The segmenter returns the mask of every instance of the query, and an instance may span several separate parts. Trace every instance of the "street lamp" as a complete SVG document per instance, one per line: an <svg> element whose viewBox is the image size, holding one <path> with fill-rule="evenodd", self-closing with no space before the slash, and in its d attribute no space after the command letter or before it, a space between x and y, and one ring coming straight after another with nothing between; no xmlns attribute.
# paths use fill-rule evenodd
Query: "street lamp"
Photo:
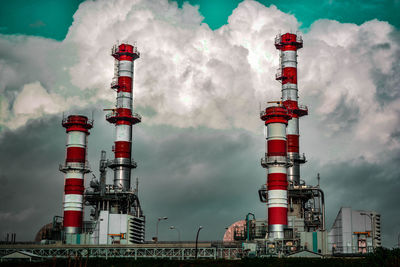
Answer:
<svg viewBox="0 0 400 267"><path fill-rule="evenodd" d="M372 245L373 249L375 248L374 243L375 245L375 230L373 228L373 219L372 215L374 214L369 214L361 212L360 215L364 215L369 217L370 219L370 223L372 235Z"/></svg>
<svg viewBox="0 0 400 267"><path fill-rule="evenodd" d="M156 224L156 235L154 239L155 242L158 242L158 230L159 222L162 220L166 220L169 218L165 217L159 217Z"/></svg>
<svg viewBox="0 0 400 267"><path fill-rule="evenodd" d="M170 226L170 228L168 229L173 230L173 229L177 230L178 234L178 241L181 242L180 233L179 229L174 226Z"/></svg>
<svg viewBox="0 0 400 267"><path fill-rule="evenodd" d="M398 235L398 246L400 249L400 232Z"/></svg>
<svg viewBox="0 0 400 267"><path fill-rule="evenodd" d="M196 237L196 241L195 252L195 259L197 259L198 253L198 239L200 230L204 227L200 226L199 226Z"/></svg>

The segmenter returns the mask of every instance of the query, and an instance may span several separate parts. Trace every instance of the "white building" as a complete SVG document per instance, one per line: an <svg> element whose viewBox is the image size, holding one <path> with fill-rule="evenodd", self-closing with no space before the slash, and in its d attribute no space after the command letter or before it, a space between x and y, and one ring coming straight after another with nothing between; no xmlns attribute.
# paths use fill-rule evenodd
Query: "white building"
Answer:
<svg viewBox="0 0 400 267"><path fill-rule="evenodd" d="M381 230L380 215L374 211L358 210L353 210L347 207L342 207L339 212L328 235L328 247L332 253L343 253L347 254L352 253L364 253L371 252L376 248L381 246Z"/></svg>

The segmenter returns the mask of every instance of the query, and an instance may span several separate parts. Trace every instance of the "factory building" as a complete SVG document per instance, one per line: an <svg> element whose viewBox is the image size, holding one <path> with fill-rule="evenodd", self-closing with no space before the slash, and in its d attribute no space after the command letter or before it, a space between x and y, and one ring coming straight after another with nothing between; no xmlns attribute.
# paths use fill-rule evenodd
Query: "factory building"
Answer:
<svg viewBox="0 0 400 267"><path fill-rule="evenodd" d="M374 211L357 210L353 210L349 207L341 207L337 216L328 235L328 245L332 254L347 254L366 253L371 252L378 247L381 247L381 228L380 215Z"/></svg>
<svg viewBox="0 0 400 267"><path fill-rule="evenodd" d="M278 35L275 39L275 47L280 53L280 65L275 77L281 84L281 99L277 101L269 101L265 110L261 110L260 117L264 122L266 129L266 146L265 156L261 160L261 166L267 169L267 180L258 191L260 201L267 204L267 219L257 219L249 220L246 215L246 223L241 230L238 224L234 224L227 230L233 233L233 240L242 240L246 243L257 242L262 252L271 255L286 255L303 250L308 250L316 253L327 254L327 237L325 225L325 213L324 194L319 186L306 185L300 174L300 166L306 162L305 155L300 153L299 142L300 133L299 128L300 118L308 114L308 107L298 104L297 65L297 50L303 47L303 41L300 35L288 33Z"/></svg>
<svg viewBox="0 0 400 267"><path fill-rule="evenodd" d="M308 114L308 107L298 104L297 67L297 50L303 47L303 40L298 34L286 33L277 35L274 46L280 51L280 66L275 77L281 84L281 99L277 101L269 101L265 110L261 111L260 118L264 121L266 129L266 147L265 156L261 160L261 164L267 171L267 180L258 191L261 202L266 203L267 213L266 219L256 219L253 213L249 213L244 220L234 223L227 229L224 238L225 242L242 241L244 249L255 255L295 255L303 251L307 251L313 255L326 255L332 253L364 253L369 252L381 245L380 236L380 215L375 212L363 211L352 211L350 207L341 209L328 236L326 227L325 204L324 193L319 185L320 177L317 173L318 185L307 185L305 181L301 176L300 168L306 161L305 155L300 153L299 143L300 131L299 126L300 118Z"/></svg>
<svg viewBox="0 0 400 267"><path fill-rule="evenodd" d="M301 250L308 250L318 253L326 254L326 240L324 194L322 190L317 186L306 185L300 174L300 166L306 162L305 154L300 154L299 141L300 134L299 127L300 118L308 114L308 107L298 104L297 65L297 50L303 47L303 41L300 35L288 33L278 35L275 39L275 47L280 53L280 66L277 71L275 79L281 82L281 100L269 102L265 110L261 112L261 120L265 121L267 129L265 158L261 158L261 166L267 169L267 182L259 191L260 200L267 204L268 210L267 219L268 223L267 244L271 253L282 253L286 254ZM279 130L271 128L271 118L276 121L278 117L283 118L283 113L287 121L280 123ZM275 199L277 194L274 190L279 179L281 189L286 194L280 194L280 200ZM284 219L279 219L281 225L279 230L282 234L275 235L277 219L283 217L284 213ZM270 211L271 207L279 207L279 214ZM279 166L279 178L274 171ZM286 180L282 181L284 176Z"/></svg>

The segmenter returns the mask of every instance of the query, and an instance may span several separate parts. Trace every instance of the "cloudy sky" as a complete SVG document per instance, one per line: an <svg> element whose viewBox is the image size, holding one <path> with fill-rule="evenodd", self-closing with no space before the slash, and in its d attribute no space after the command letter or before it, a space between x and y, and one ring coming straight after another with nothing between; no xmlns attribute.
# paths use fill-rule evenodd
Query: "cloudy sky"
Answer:
<svg viewBox="0 0 400 267"><path fill-rule="evenodd" d="M400 36L399 1L303 1L294 5L289 1L192 0L188 2L159 0L50 1L18 0L1 4L0 13L0 172L0 238L4 239L6 232L17 232L17 240L32 240L41 226L51 221L53 216L62 214L63 174L58 171L58 164L64 161L66 134L60 123L62 114L94 114L95 126L89 138L89 158L94 175L98 176L98 161L101 150L106 150L110 159L114 135L113 126L105 122L102 108L113 108L115 94L109 87L113 73L113 58L109 55L111 46L118 41L136 42L142 57L135 61L135 111L143 115L143 122L134 128L133 153L138 166L131 177L140 179L140 197L147 221L146 235L148 240L155 234L155 222L159 216L168 216L168 221L160 223L159 240L177 240L177 233L168 229L171 224L180 229L183 240L193 240L198 226L203 225L200 240L221 240L227 226L253 211L258 219L266 216L266 206L258 201L257 190L266 180L265 170L258 164L264 152L264 128L259 116L260 106L280 97L280 84L274 80L279 54L273 44L275 34L298 31L303 35L304 48L299 51L298 73L300 102L309 106L310 114L300 121L301 149L309 159L302 169L302 178L309 185L317 184L316 175L321 173L321 184L327 199L327 224L329 229L341 206L375 210L382 214L383 244L389 247L395 246L400 229L399 195L400 183L400 116Z"/></svg>

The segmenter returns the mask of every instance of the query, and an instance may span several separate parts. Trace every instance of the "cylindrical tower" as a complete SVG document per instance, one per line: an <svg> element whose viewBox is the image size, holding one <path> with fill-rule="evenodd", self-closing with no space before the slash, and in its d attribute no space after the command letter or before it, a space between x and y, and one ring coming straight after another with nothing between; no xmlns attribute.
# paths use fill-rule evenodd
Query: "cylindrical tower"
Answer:
<svg viewBox="0 0 400 267"><path fill-rule="evenodd" d="M287 150L286 127L291 117L286 109L283 105L277 104L279 105L267 107L265 111L261 113L261 119L264 121L267 128L267 150L266 157L262 162L262 166L267 168L267 197L268 219L268 237L270 240L277 239L282 239L284 236L284 228L287 227L288 221L288 212L287 189L288 184L287 179L287 169L288 165L287 156Z"/></svg>
<svg viewBox="0 0 400 267"><path fill-rule="evenodd" d="M303 42L301 37L295 34L287 33L282 35L278 35L275 40L275 45L277 49L281 51L280 56L280 68L275 78L282 81L282 98L283 104L292 115L292 119L288 122L287 133L287 150L289 159L293 164L288 169L288 181L294 185L298 185L300 182L300 164L305 163L305 156L300 156L299 149L299 117L303 116L308 114L308 109L304 106L298 105L297 69L297 50L303 47Z"/></svg>
<svg viewBox="0 0 400 267"><path fill-rule="evenodd" d="M87 147L87 136L89 135L89 131L93 126L93 121L84 116L76 115L72 115L62 119L62 126L66 128L67 137L66 152L66 157L65 164L60 166L60 171L65 172L65 181L63 206L64 212L64 220L63 224L65 233L72 234L80 233L82 228L83 214L83 203L84 181L84 174L90 172L86 161Z"/></svg>
<svg viewBox="0 0 400 267"><path fill-rule="evenodd" d="M115 76L110 88L117 90L117 96L116 107L111 113L106 115L106 119L111 123L115 124L115 144L113 147L115 158L109 166L114 170L114 186L124 191L130 190L131 169L136 167L136 164L131 157L132 137L132 125L141 122L141 117L137 114L132 112L133 107L132 103L133 101L132 92L134 59L138 59L140 55L135 46L127 44L121 44L112 48L112 55L115 59Z"/></svg>

